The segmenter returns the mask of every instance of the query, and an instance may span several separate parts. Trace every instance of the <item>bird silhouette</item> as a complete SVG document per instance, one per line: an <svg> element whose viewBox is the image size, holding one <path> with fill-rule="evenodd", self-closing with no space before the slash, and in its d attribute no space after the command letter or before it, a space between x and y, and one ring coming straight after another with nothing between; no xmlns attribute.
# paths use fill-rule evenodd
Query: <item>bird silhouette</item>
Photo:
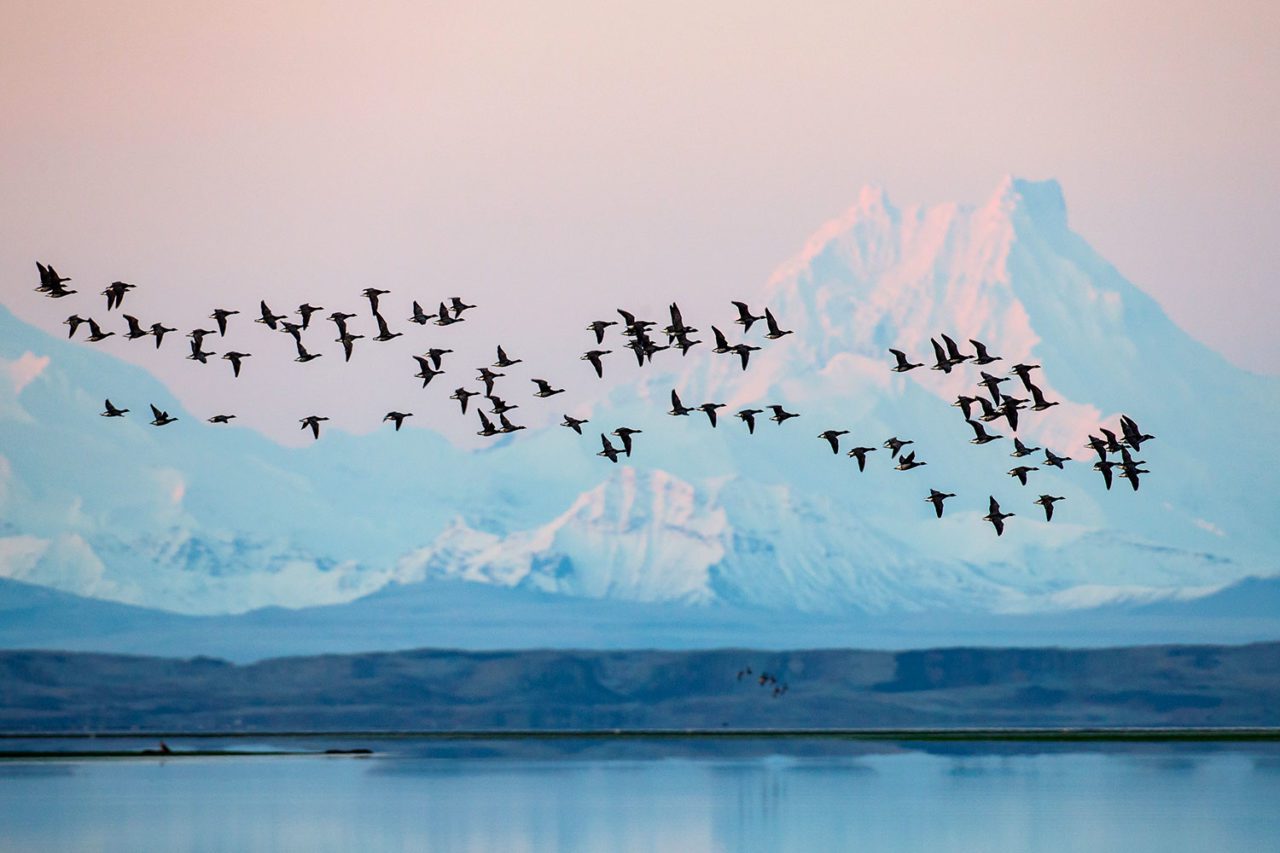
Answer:
<svg viewBox="0 0 1280 853"><path fill-rule="evenodd" d="M914 451L899 457L898 462L894 469L901 471L908 471L928 464L928 463L916 460Z"/></svg>
<svg viewBox="0 0 1280 853"><path fill-rule="evenodd" d="M1029 447L1022 442L1018 437L1013 438L1015 448L1014 452L1009 455L1015 458L1019 458L1027 456L1042 449L1039 447Z"/></svg>
<svg viewBox="0 0 1280 853"><path fill-rule="evenodd" d="M1059 456L1055 454L1049 448L1044 448L1045 457L1044 464L1063 470L1063 462L1072 460L1069 456Z"/></svg>
<svg viewBox="0 0 1280 853"><path fill-rule="evenodd" d="M618 450L610 442L607 436L602 432L600 436L602 443L603 449L596 454L598 455L607 458L612 462L616 464L618 461Z"/></svg>
<svg viewBox="0 0 1280 853"><path fill-rule="evenodd" d="M970 443L980 445L995 441L1003 437L1001 434L993 434L987 433L981 422L971 420L965 421L971 426L975 433L975 437L970 439Z"/></svg>
<svg viewBox="0 0 1280 853"><path fill-rule="evenodd" d="M592 331L595 335L597 346L603 343L605 331L608 327L617 325L617 321L596 320L586 326L587 330Z"/></svg>
<svg viewBox="0 0 1280 853"><path fill-rule="evenodd" d="M1042 390L1033 383L1028 383L1030 392L1032 396L1032 411L1044 411L1053 406L1059 405L1059 401L1048 401L1044 398Z"/></svg>
<svg viewBox="0 0 1280 853"><path fill-rule="evenodd" d="M588 423L588 419L583 419L575 418L569 415L565 414L560 425L571 429L579 435L583 435L581 427L583 424Z"/></svg>
<svg viewBox="0 0 1280 853"><path fill-rule="evenodd" d="M191 352L186 358L190 360L198 361L202 364L207 364L207 359L217 353L203 351L198 341L193 339L190 343Z"/></svg>
<svg viewBox="0 0 1280 853"><path fill-rule="evenodd" d="M747 305L743 302L737 301L732 302L738 312L738 317L734 322L743 326L745 332L749 332L753 323L764 318L763 316L755 316L751 314Z"/></svg>
<svg viewBox="0 0 1280 853"><path fill-rule="evenodd" d="M72 314L67 319L62 322L69 327L68 335L68 339L72 338L75 334L78 328L83 324L87 323L86 319L81 317L77 314Z"/></svg>
<svg viewBox="0 0 1280 853"><path fill-rule="evenodd" d="M459 297L455 296L450 298L449 302L453 317L457 320L461 320L464 311L477 307L476 305L465 304Z"/></svg>
<svg viewBox="0 0 1280 853"><path fill-rule="evenodd" d="M894 355L896 363L891 370L898 373L904 373L910 370L923 366L923 363L911 363L903 351L895 349L889 349L889 352Z"/></svg>
<svg viewBox="0 0 1280 853"><path fill-rule="evenodd" d="M166 333L176 331L176 329L171 327L166 327L157 322L152 324L150 328L150 332L155 338L155 348L158 350Z"/></svg>
<svg viewBox="0 0 1280 853"><path fill-rule="evenodd" d="M589 361L597 374L598 378L602 378L603 374L603 368L601 358L605 355L610 353L610 350L591 350L580 357L580 360Z"/></svg>
<svg viewBox="0 0 1280 853"><path fill-rule="evenodd" d="M215 309L210 318L215 320L218 327L219 337L225 336L229 317L241 313L237 310L219 309Z"/></svg>
<svg viewBox="0 0 1280 853"><path fill-rule="evenodd" d="M996 530L997 536L1002 536L1004 529L1004 520L1015 515L1014 513L1003 513L1000 508L999 503L992 495L989 499L989 513L983 517L983 520L990 522Z"/></svg>
<svg viewBox="0 0 1280 853"><path fill-rule="evenodd" d="M1020 379L1027 390L1030 391L1032 384L1030 378L1030 372L1041 367L1037 364L1026 364L1020 363L1014 365L1011 369L1011 373L1015 375Z"/></svg>
<svg viewBox="0 0 1280 853"><path fill-rule="evenodd" d="M1053 503L1066 499L1062 497L1057 497L1047 494L1042 494L1034 503L1043 507L1045 513L1046 521L1051 521L1053 516Z"/></svg>
<svg viewBox="0 0 1280 853"><path fill-rule="evenodd" d="M992 363L1002 359L998 356L991 356L988 352L986 345L975 339L969 339L969 342L975 347L976 355L973 359L973 363L980 366Z"/></svg>
<svg viewBox="0 0 1280 853"><path fill-rule="evenodd" d="M672 407L667 414L675 416L688 416L695 408L683 405L675 389L671 390L671 399Z"/></svg>
<svg viewBox="0 0 1280 853"><path fill-rule="evenodd" d="M1039 470L1036 466L1016 466L1007 472L1008 476L1016 477L1023 486L1027 485L1027 475L1029 472Z"/></svg>
<svg viewBox="0 0 1280 853"><path fill-rule="evenodd" d="M109 399L105 399L105 409L100 415L104 417L121 417L130 411L128 408L118 408L113 405Z"/></svg>
<svg viewBox="0 0 1280 853"><path fill-rule="evenodd" d="M285 319L285 315L276 315L270 310L264 300L260 302L260 317L253 322L262 323L272 330L277 330L279 321Z"/></svg>
<svg viewBox="0 0 1280 853"><path fill-rule="evenodd" d="M121 315L126 321L128 330L124 337L129 340L134 340L148 336L150 332L142 328L136 317L126 314Z"/></svg>
<svg viewBox="0 0 1280 853"><path fill-rule="evenodd" d="M505 352L503 346L496 346L497 359L492 366L496 368L507 368L519 363L522 363L523 359L511 359Z"/></svg>
<svg viewBox="0 0 1280 853"><path fill-rule="evenodd" d="M460 404L462 414L466 414L469 398L475 396L479 395L479 392L470 391L460 386L450 395L450 399L458 400Z"/></svg>
<svg viewBox="0 0 1280 853"><path fill-rule="evenodd" d="M740 357L742 370L746 371L751 352L760 350L760 347L752 346L741 342L730 349Z"/></svg>
<svg viewBox="0 0 1280 853"><path fill-rule="evenodd" d="M726 407L726 403L713 403L709 402L699 405L697 408L706 414L713 429L717 426L717 410Z"/></svg>
<svg viewBox="0 0 1280 853"><path fill-rule="evenodd" d="M230 361L233 369L233 376L237 378L240 374L242 360L251 356L251 354L233 351L223 353L222 359Z"/></svg>
<svg viewBox="0 0 1280 853"><path fill-rule="evenodd" d="M901 440L895 436L889 438L883 443L883 447L891 450L891 458L896 459L901 451L906 445L914 443L914 440Z"/></svg>
<svg viewBox="0 0 1280 853"><path fill-rule="evenodd" d="M613 431L613 435L620 438L622 442L624 452L627 457L631 457L632 447L632 435L636 434L640 434L642 430L626 427L619 427Z"/></svg>
<svg viewBox="0 0 1280 853"><path fill-rule="evenodd" d="M396 432L400 431L402 425L405 419L413 416L412 413L407 413L395 411L390 411L384 415L383 422L392 421Z"/></svg>
<svg viewBox="0 0 1280 853"><path fill-rule="evenodd" d="M93 342L99 342L114 335L115 331L109 332L103 332L95 320L90 318L85 321L89 327L90 333L86 340Z"/></svg>
<svg viewBox="0 0 1280 853"><path fill-rule="evenodd" d="M229 424L232 419L236 418L236 415L232 414L217 414L208 418L207 422L211 424Z"/></svg>
<svg viewBox="0 0 1280 853"><path fill-rule="evenodd" d="M372 314L376 316L379 314L379 299L382 295L386 295L390 291L369 287L362 291L362 295L366 297L370 304Z"/></svg>
<svg viewBox="0 0 1280 853"><path fill-rule="evenodd" d="M308 329L311 317L315 313L323 310L323 307L313 306L308 303L303 303L298 307L297 311L300 316L301 322L301 328L304 330Z"/></svg>
<svg viewBox="0 0 1280 853"><path fill-rule="evenodd" d="M792 418L799 417L798 413L792 413L786 412L782 406L777 404L772 404L766 407L774 413L769 419L779 424L779 425Z"/></svg>
<svg viewBox="0 0 1280 853"><path fill-rule="evenodd" d="M166 411L162 411L153 404L150 407L153 415L153 419L150 423L154 426L161 427L177 421L178 418L170 416Z"/></svg>
<svg viewBox="0 0 1280 853"><path fill-rule="evenodd" d="M956 496L950 493L944 493L931 488L929 496L924 499L925 501L933 504L936 513L936 517L940 519L943 515L943 504L946 499Z"/></svg>
<svg viewBox="0 0 1280 853"><path fill-rule="evenodd" d="M840 436L848 434L848 430L840 430L828 429L816 436L828 442L834 455L839 453L839 440Z"/></svg>
<svg viewBox="0 0 1280 853"><path fill-rule="evenodd" d="M372 339L375 341L382 342L386 342L402 335L403 333L390 331L386 322L382 315L375 312L374 317L380 333Z"/></svg>
<svg viewBox="0 0 1280 853"><path fill-rule="evenodd" d="M763 410L746 408L737 412L735 416L742 420L747 426L750 434L754 434L755 418L756 415L763 413Z"/></svg>
<svg viewBox="0 0 1280 853"><path fill-rule="evenodd" d="M781 330L770 310L771 309L765 308L765 320L768 331L765 336L766 339L772 340L776 340L788 335L793 334L793 330Z"/></svg>
<svg viewBox="0 0 1280 853"><path fill-rule="evenodd" d="M477 378L484 383L486 396L491 395L493 391L494 383L496 379L504 376L505 374L494 372L487 368L478 368Z"/></svg>
<svg viewBox="0 0 1280 853"><path fill-rule="evenodd" d="M425 313L418 301L413 301L412 306L412 314L408 321L420 325L426 325L432 316Z"/></svg>
<svg viewBox="0 0 1280 853"><path fill-rule="evenodd" d="M1126 443L1136 451L1140 451L1141 444L1146 441L1152 440L1156 437L1143 433L1134 420L1126 415L1121 415L1120 421L1122 430Z"/></svg>
<svg viewBox="0 0 1280 853"><path fill-rule="evenodd" d="M876 448L868 447L856 447L848 451L847 455L857 459L859 472L865 471L866 459L866 454L870 452L875 452Z"/></svg>
<svg viewBox="0 0 1280 853"><path fill-rule="evenodd" d="M935 357L935 363L929 368L932 370L938 370L949 375L954 365L954 363L937 340L931 338L930 342L934 351Z"/></svg>
<svg viewBox="0 0 1280 853"><path fill-rule="evenodd" d="M329 417L315 415L311 415L300 419L301 429L306 429L310 428L313 433L313 440L318 439L320 434L320 426L321 422L328 421Z"/></svg>

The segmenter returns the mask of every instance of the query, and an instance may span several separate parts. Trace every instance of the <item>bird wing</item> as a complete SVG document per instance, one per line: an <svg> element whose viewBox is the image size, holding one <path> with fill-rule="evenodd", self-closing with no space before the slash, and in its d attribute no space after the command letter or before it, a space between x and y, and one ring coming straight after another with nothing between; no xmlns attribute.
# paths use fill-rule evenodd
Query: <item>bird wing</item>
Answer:
<svg viewBox="0 0 1280 853"><path fill-rule="evenodd" d="M1049 501L1044 504L1044 506L1046 517L1046 521L1051 521L1053 513L1053 502Z"/></svg>
<svg viewBox="0 0 1280 853"><path fill-rule="evenodd" d="M941 364L946 362L948 358L942 347L936 340L931 338L930 342L934 350L937 363Z"/></svg>
<svg viewBox="0 0 1280 853"><path fill-rule="evenodd" d="M997 500L993 496L989 496L989 514L1000 514L1000 507Z"/></svg>
<svg viewBox="0 0 1280 853"><path fill-rule="evenodd" d="M824 437L831 447L833 452L834 453L838 453L839 449L838 441L839 443L839 437L832 434L825 434Z"/></svg>

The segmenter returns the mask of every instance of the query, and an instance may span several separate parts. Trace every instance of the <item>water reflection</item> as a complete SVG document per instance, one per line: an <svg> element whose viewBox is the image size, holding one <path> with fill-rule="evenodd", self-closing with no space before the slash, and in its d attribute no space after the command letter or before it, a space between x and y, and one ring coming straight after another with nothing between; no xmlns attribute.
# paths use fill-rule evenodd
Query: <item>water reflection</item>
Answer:
<svg viewBox="0 0 1280 853"><path fill-rule="evenodd" d="M1280 836L1280 751L1271 745L1175 746L994 750L946 754L902 744L671 741L655 743L583 742L381 742L375 757L252 757L0 763L0 849L421 850L797 850L842 849L913 850L1271 850Z"/></svg>

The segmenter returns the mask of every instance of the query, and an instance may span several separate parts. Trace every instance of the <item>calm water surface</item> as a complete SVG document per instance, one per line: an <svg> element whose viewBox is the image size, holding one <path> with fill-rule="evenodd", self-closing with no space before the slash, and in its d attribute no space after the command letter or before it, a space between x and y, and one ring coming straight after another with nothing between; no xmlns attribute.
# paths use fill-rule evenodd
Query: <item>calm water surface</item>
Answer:
<svg viewBox="0 0 1280 853"><path fill-rule="evenodd" d="M1280 751L1273 745L1012 746L997 744L930 745L771 741L755 743L417 743L409 740L323 746L369 745L379 752L370 758L313 756L0 761L0 849L20 851L277 850L637 850L692 851L706 850L1223 851L1280 851ZM72 742L61 748L124 748L137 745ZM193 741L173 747L209 748L211 743Z"/></svg>

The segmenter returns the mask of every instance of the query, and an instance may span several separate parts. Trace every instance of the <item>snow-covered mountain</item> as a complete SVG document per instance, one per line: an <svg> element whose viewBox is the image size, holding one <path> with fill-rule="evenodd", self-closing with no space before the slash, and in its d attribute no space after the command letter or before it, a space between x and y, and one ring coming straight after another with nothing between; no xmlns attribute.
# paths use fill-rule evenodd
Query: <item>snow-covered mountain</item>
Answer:
<svg viewBox="0 0 1280 853"><path fill-rule="evenodd" d="M53 339L0 311L0 514L0 575L104 598L192 612L234 612L268 604L297 606L349 600L395 582L448 578L586 597L696 605L723 603L789 610L1032 612L1201 595L1249 575L1276 574L1280 382L1241 371L1191 339L1071 230L1058 184L1007 179L984 205L897 209L880 190L865 189L849 211L821 227L751 301L769 305L791 335L772 343L731 323L733 315L687 318L709 341L711 325L763 347L743 373L735 356L662 353L640 379L590 402L591 427L606 431L621 423L642 429L633 456L617 467L595 457L599 439L554 427L526 432L484 451L461 450L427 429L355 437L332 429L315 445L287 450L246 429L211 428L186 415L151 376L84 346ZM889 346L931 362L929 339L941 332L987 341L1000 369L1019 361L1040 364L1036 381L1058 405L1019 424L1022 440L1075 457L1063 473L1040 467L1025 488L1004 473L1013 465L1008 440L977 447L952 400L974 386L978 368L890 374ZM1151 471L1134 494L1123 480L1106 492L1083 445L1085 436L1124 411L1157 437L1140 454ZM713 431L700 413L686 419L664 415L672 387L692 406L710 399L736 408L778 402L802 416L781 426L762 421L753 436L731 417ZM872 453L865 473L814 436L827 428L849 429L845 442L877 446L892 434L912 439L925 468L894 472L885 449ZM107 422L95 414L107 395L140 411L154 400L184 420L160 431L137 419ZM1000 539L981 521L990 494L1016 515ZM1032 501L1041 491L1067 497L1049 525ZM923 499L931 487L957 493L940 521Z"/></svg>

